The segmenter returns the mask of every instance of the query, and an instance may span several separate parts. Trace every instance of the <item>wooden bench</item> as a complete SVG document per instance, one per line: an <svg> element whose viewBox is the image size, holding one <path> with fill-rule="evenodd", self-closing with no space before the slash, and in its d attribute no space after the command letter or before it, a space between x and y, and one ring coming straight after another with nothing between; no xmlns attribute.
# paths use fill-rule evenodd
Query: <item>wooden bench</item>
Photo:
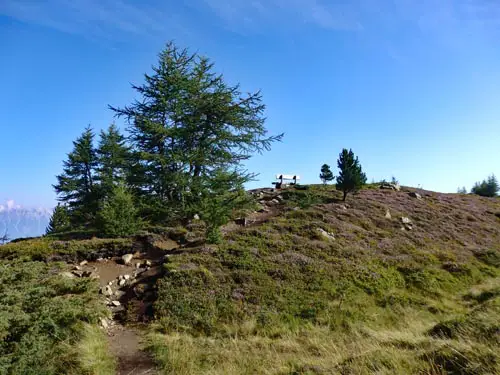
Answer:
<svg viewBox="0 0 500 375"><path fill-rule="evenodd" d="M285 187L289 185L296 185L298 180L300 180L300 176L296 175L278 174L277 173L276 178L276 179L280 181L271 183L276 186L277 190L278 189Z"/></svg>

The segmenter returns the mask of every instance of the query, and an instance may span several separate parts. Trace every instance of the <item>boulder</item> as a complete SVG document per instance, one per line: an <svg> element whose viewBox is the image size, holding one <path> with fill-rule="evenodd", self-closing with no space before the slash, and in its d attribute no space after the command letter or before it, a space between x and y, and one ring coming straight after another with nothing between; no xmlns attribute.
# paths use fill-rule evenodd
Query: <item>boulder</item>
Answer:
<svg viewBox="0 0 500 375"><path fill-rule="evenodd" d="M76 276L72 273L67 271L63 272L61 272L60 275L65 278L74 279L75 277Z"/></svg>
<svg viewBox="0 0 500 375"><path fill-rule="evenodd" d="M400 185L397 183L389 183L385 182L381 184L380 188L383 189L387 189L396 191L400 191Z"/></svg>
<svg viewBox="0 0 500 375"><path fill-rule="evenodd" d="M119 280L118 284L120 287L125 285L126 284L126 280L124 279L120 279L122 280Z"/></svg>
<svg viewBox="0 0 500 375"><path fill-rule="evenodd" d="M110 305L111 303L111 305L116 307L121 306L121 304L118 300L114 300L112 301L111 301Z"/></svg>
<svg viewBox="0 0 500 375"><path fill-rule="evenodd" d="M77 277L83 277L83 271L72 271L72 274Z"/></svg>
<svg viewBox="0 0 500 375"><path fill-rule="evenodd" d="M317 228L317 231L325 238L329 240L335 240L335 235L329 232L328 232L321 228Z"/></svg>
<svg viewBox="0 0 500 375"><path fill-rule="evenodd" d="M193 220L200 220L200 216L197 214L196 213L193 217Z"/></svg>
<svg viewBox="0 0 500 375"><path fill-rule="evenodd" d="M100 289L100 293L104 295L105 296L111 296L113 293L113 291L109 285L106 285Z"/></svg>
<svg viewBox="0 0 500 375"><path fill-rule="evenodd" d="M415 198L419 200L423 199L422 198L422 196L418 193L414 192L410 192L409 195L410 197Z"/></svg>
<svg viewBox="0 0 500 375"><path fill-rule="evenodd" d="M131 262L133 258L133 254L127 254L123 255L121 259L122 259L123 263L123 264L127 265Z"/></svg>
<svg viewBox="0 0 500 375"><path fill-rule="evenodd" d="M107 329L109 328L109 324L106 318L100 318L100 324L102 328Z"/></svg>
<svg viewBox="0 0 500 375"><path fill-rule="evenodd" d="M385 218L390 219L392 218L391 214L388 208L386 211Z"/></svg>
<svg viewBox="0 0 500 375"><path fill-rule="evenodd" d="M84 266L88 264L88 261L84 260L78 264L81 266Z"/></svg>

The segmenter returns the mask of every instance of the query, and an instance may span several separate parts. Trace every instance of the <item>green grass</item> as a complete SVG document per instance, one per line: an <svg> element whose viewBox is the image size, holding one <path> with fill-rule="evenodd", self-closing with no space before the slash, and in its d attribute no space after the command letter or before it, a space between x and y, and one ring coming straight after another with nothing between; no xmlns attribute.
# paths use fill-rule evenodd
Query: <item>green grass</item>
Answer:
<svg viewBox="0 0 500 375"><path fill-rule="evenodd" d="M47 263L34 261L13 260L9 261L1 260L0 265L0 374L20 375L83 374L113 374L113 363L104 353L104 332L95 328L99 318L107 314L103 303L99 301L98 286L96 282L90 279L70 279L60 276L60 272L65 269L62 263Z"/></svg>
<svg viewBox="0 0 500 375"><path fill-rule="evenodd" d="M65 241L49 238L38 238L9 243L4 245L0 246L0 259L16 259L22 257L32 260L44 261L54 259L74 260L79 259L97 258L101 254L116 254L128 252L132 249L133 239L100 239L96 238L84 240L69 240Z"/></svg>
<svg viewBox="0 0 500 375"><path fill-rule="evenodd" d="M282 193L286 200L283 213L263 225L231 232L218 247L199 247L171 257L165 267L166 276L158 282L158 297L155 307L157 322L150 335L150 349L165 374L370 374L374 373L393 374L420 373L427 374L492 374L500 371L500 346L498 342L498 291L499 285L500 228L494 216L484 214L495 203L467 196L468 201L456 201L454 196L427 196L420 202L404 193L367 189L345 203L339 202L340 195L332 187L312 186L306 190L292 190ZM400 216L409 216L415 224L413 231L401 231ZM334 234L336 240L330 240L317 233L319 228ZM384 218L387 208L392 212L393 219ZM441 203L450 198L452 203ZM475 221L467 219L473 214Z"/></svg>

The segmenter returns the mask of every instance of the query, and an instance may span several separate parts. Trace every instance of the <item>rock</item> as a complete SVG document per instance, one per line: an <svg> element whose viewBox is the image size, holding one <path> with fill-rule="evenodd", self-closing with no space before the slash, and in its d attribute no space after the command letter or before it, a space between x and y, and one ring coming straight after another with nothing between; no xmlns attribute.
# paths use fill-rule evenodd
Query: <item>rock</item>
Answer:
<svg viewBox="0 0 500 375"><path fill-rule="evenodd" d="M113 281L109 281L111 282L108 282L108 286L111 286L113 283Z"/></svg>
<svg viewBox="0 0 500 375"><path fill-rule="evenodd" d="M111 301L110 305L111 303L111 305L116 307L121 306L121 304L118 300L114 300L112 301Z"/></svg>
<svg viewBox="0 0 500 375"><path fill-rule="evenodd" d="M126 280L128 280L132 277L128 274L124 274L126 275L123 275L123 279Z"/></svg>
<svg viewBox="0 0 500 375"><path fill-rule="evenodd" d="M133 258L133 254L127 254L123 255L121 259L122 259L123 263L123 264L127 265L131 262Z"/></svg>
<svg viewBox="0 0 500 375"><path fill-rule="evenodd" d="M126 294L126 292L121 290L116 290L114 293L114 295L116 299L120 299L122 297Z"/></svg>
<svg viewBox="0 0 500 375"><path fill-rule="evenodd" d="M81 267L77 265L78 266L74 266L73 269L75 271L80 271L81 269Z"/></svg>
<svg viewBox="0 0 500 375"><path fill-rule="evenodd" d="M75 278L75 275L73 273L66 271L65 272L61 272L60 274L61 276L66 278L73 279Z"/></svg>
<svg viewBox="0 0 500 375"><path fill-rule="evenodd" d="M88 264L88 261L85 260L79 263L80 266L84 266Z"/></svg>
<svg viewBox="0 0 500 375"><path fill-rule="evenodd" d="M347 210L347 207L345 205L341 205L340 208L343 210Z"/></svg>
<svg viewBox="0 0 500 375"><path fill-rule="evenodd" d="M388 208L386 211L385 218L390 219L392 218L391 214Z"/></svg>
<svg viewBox="0 0 500 375"><path fill-rule="evenodd" d="M113 293L113 291L109 285L105 286L100 289L100 293L104 295L105 296L111 296Z"/></svg>
<svg viewBox="0 0 500 375"><path fill-rule="evenodd" d="M393 183L388 183L386 182L381 184L380 189L388 189L396 191L400 191L400 186L397 182L397 184Z"/></svg>
<svg viewBox="0 0 500 375"><path fill-rule="evenodd" d="M72 271L72 274L77 277L83 277L83 271Z"/></svg>
<svg viewBox="0 0 500 375"><path fill-rule="evenodd" d="M101 257L95 260L98 262L103 262L104 260L105 259Z"/></svg>
<svg viewBox="0 0 500 375"><path fill-rule="evenodd" d="M149 260L145 260L143 263L143 265L147 267L151 267L152 266L152 262Z"/></svg>
<svg viewBox="0 0 500 375"><path fill-rule="evenodd" d="M401 217L401 221L405 227L401 229L409 230L412 230L413 228L412 221L407 217Z"/></svg>
<svg viewBox="0 0 500 375"><path fill-rule="evenodd" d="M408 217L401 217L401 222L404 224L412 224L411 218L410 220Z"/></svg>
<svg viewBox="0 0 500 375"><path fill-rule="evenodd" d="M109 328L109 324L106 318L100 318L100 326L105 329L108 329Z"/></svg>
<svg viewBox="0 0 500 375"><path fill-rule="evenodd" d="M422 196L418 193L414 192L410 192L409 195L409 196L417 199L420 200L422 199Z"/></svg>
<svg viewBox="0 0 500 375"><path fill-rule="evenodd" d="M193 217L193 220L200 220L200 216L197 214L196 213Z"/></svg>
<svg viewBox="0 0 500 375"><path fill-rule="evenodd" d="M281 195L279 195L275 197L275 201L276 200L279 202L283 202L284 200L283 196Z"/></svg>
<svg viewBox="0 0 500 375"><path fill-rule="evenodd" d="M118 285L120 286L124 286L126 284L126 280L125 279L121 279L120 281L119 279Z"/></svg>
<svg viewBox="0 0 500 375"><path fill-rule="evenodd" d="M321 228L317 228L318 232L324 237L329 240L335 240L335 236L332 233L328 232Z"/></svg>
<svg viewBox="0 0 500 375"><path fill-rule="evenodd" d="M83 271L82 276L83 277L94 277L97 275L94 275L92 271Z"/></svg>

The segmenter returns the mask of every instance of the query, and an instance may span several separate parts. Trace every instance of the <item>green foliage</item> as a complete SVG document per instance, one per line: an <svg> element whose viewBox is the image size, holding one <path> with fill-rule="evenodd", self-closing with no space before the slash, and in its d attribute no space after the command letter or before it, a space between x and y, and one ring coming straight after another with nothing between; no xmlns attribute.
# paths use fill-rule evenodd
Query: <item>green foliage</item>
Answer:
<svg viewBox="0 0 500 375"><path fill-rule="evenodd" d="M94 220L98 205L98 192L95 183L95 168L97 167L98 159L93 144L94 134L90 126L73 142L73 151L68 154L68 158L64 161L63 173L57 176L58 183L53 187L58 195L58 200L66 204L69 211L72 224L78 227L92 224Z"/></svg>
<svg viewBox="0 0 500 375"><path fill-rule="evenodd" d="M207 181L208 185L201 189L203 197L197 206L193 207L193 210L198 209L201 217L206 223L206 229L207 241L210 243L219 243L221 240L220 226L226 224L235 213L249 208L253 206L254 202L250 195L245 192L243 184L247 179L235 172L230 173L220 170L215 174L211 180Z"/></svg>
<svg viewBox="0 0 500 375"><path fill-rule="evenodd" d="M500 190L500 186L495 176L491 174L487 179L480 182L476 182L471 191L474 195L475 194L486 197L496 197Z"/></svg>
<svg viewBox="0 0 500 375"><path fill-rule="evenodd" d="M161 53L151 75L147 74L143 85L133 87L142 99L124 108L110 108L120 117L124 117L129 124L134 160L131 183L138 193L144 205L144 211L154 221L177 218L182 219L188 216L186 211L199 204L206 196L204 189L210 187L221 171L234 174L240 179L248 179L252 177L238 170L242 162L248 159L253 153L268 150L274 141L280 140L281 136L267 137L263 114L265 108L260 93L242 95L237 85L233 86L227 84L221 75L214 72L214 65L209 59L176 47L172 42Z"/></svg>
<svg viewBox="0 0 500 375"><path fill-rule="evenodd" d="M72 346L77 345L84 339L85 333L81 328L83 322L97 324L99 317L106 316L105 305L98 300L97 283L90 279L69 279L58 275L63 269L61 264L47 264L43 262L25 262L17 260L8 262L0 261L0 373L16 375L94 374L100 369L90 365L84 370L80 361L80 355L72 350Z"/></svg>
<svg viewBox="0 0 500 375"><path fill-rule="evenodd" d="M343 200L345 201L347 194L358 190L365 184L367 179L365 174L362 171L362 169L358 159L351 150L343 149L339 156L338 162L339 174L337 181L336 188L343 192Z"/></svg>
<svg viewBox="0 0 500 375"><path fill-rule="evenodd" d="M111 237L126 237L137 233L141 226L141 221L138 215L138 211L135 206L132 194L126 189L124 185L120 184L112 189L111 194L104 202L98 217L99 229L104 236Z"/></svg>
<svg viewBox="0 0 500 375"><path fill-rule="evenodd" d="M131 239L101 239L95 238L87 240L76 240L66 241L51 239L52 235L47 237L16 242L11 242L0 247L0 259L11 259L20 258L24 259L45 261L51 258L56 258L72 260L85 259L95 259L112 255L118 253L131 252L133 243Z"/></svg>
<svg viewBox="0 0 500 375"><path fill-rule="evenodd" d="M126 143L125 137L120 133L116 125L112 124L106 131L101 131L100 136L99 144L96 150L98 158L98 164L96 172L98 181L100 182L100 193L101 197L107 197L112 194L113 189L116 185L125 183L130 167L130 151Z"/></svg>
<svg viewBox="0 0 500 375"><path fill-rule="evenodd" d="M319 176L323 183L326 184L331 181L335 178L331 170L329 165L325 164L323 164L321 168L321 172Z"/></svg>
<svg viewBox="0 0 500 375"><path fill-rule="evenodd" d="M54 210L49 222L49 224L46 230L46 234L54 234L60 232L64 232L70 229L70 218L67 207L58 203Z"/></svg>

